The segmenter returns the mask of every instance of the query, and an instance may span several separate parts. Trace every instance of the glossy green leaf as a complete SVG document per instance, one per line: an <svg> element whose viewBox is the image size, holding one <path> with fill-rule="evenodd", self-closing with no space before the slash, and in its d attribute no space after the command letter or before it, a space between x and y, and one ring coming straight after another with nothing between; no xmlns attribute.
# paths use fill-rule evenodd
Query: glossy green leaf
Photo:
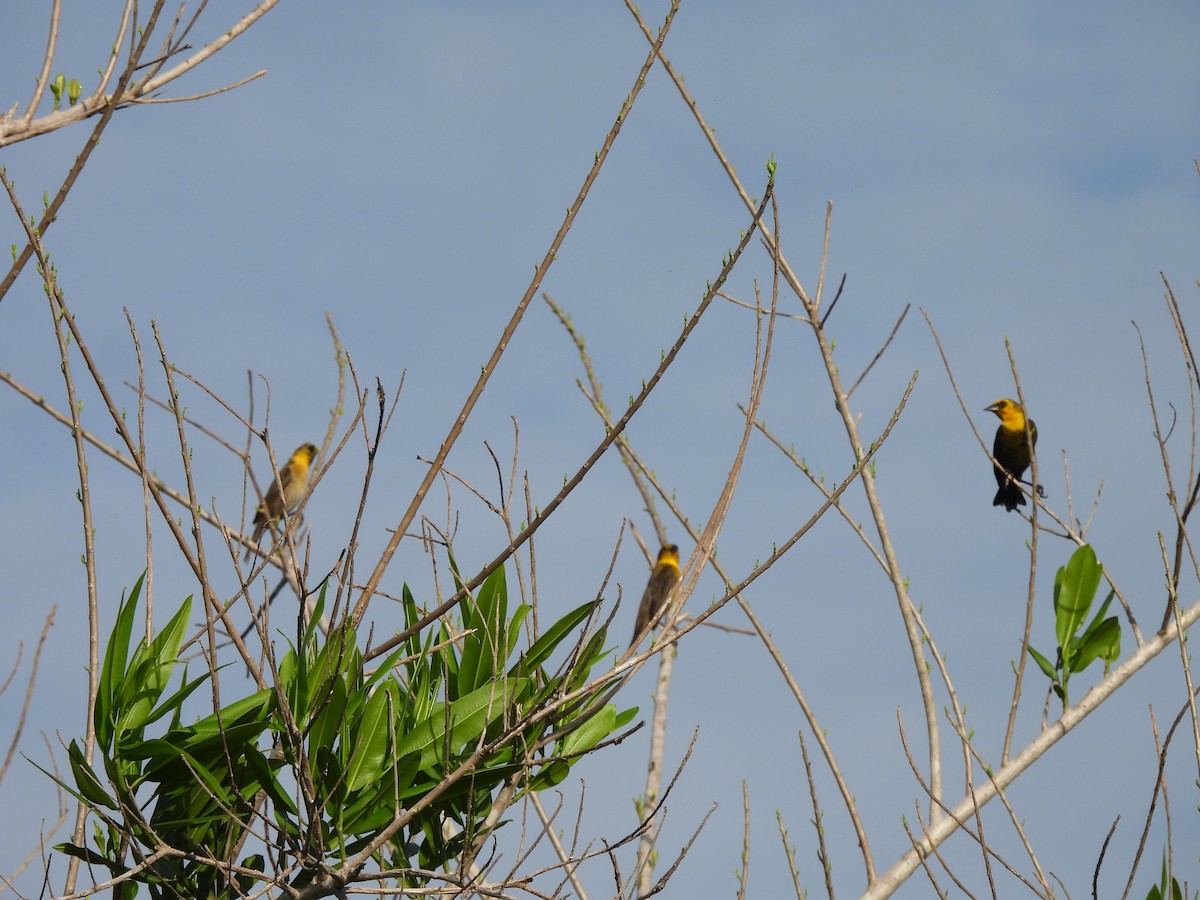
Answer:
<svg viewBox="0 0 1200 900"><path fill-rule="evenodd" d="M466 597L461 606L465 630L470 632L463 641L457 683L459 698L489 683L497 672L501 671L506 663L508 642L506 613L507 597L504 569L500 567L489 576L480 587L476 598Z"/></svg>
<svg viewBox="0 0 1200 900"><path fill-rule="evenodd" d="M283 696L292 717L295 720L302 705L305 701L304 688L306 681L306 667L300 655L289 643L289 651L282 656L277 665L278 683Z"/></svg>
<svg viewBox="0 0 1200 900"><path fill-rule="evenodd" d="M191 607L191 597L188 597L173 617L148 645L142 644L137 648L122 686L121 697L123 709L118 721L118 731L134 731L143 727L150 718L151 713L161 697L174 670Z"/></svg>
<svg viewBox="0 0 1200 900"><path fill-rule="evenodd" d="M311 721L308 744L310 752L319 747L332 749L337 741L346 717L347 693L344 682L340 679L334 679L327 684L322 701L317 704L316 714ZM306 725L301 723L301 731Z"/></svg>
<svg viewBox="0 0 1200 900"><path fill-rule="evenodd" d="M1102 647L1107 647L1112 635L1107 635L1103 638L1097 639L1096 634L1102 627L1109 628L1105 623L1105 617L1115 595L1111 590L1109 595L1091 620L1086 629L1071 640L1069 652L1064 652L1064 667L1071 673L1081 671L1097 657L1092 656L1085 661L1080 662L1079 655L1084 645L1093 644L1100 639ZM1106 663L1110 663L1115 660L1116 656L1105 656ZM1116 652L1119 656L1119 633Z"/></svg>
<svg viewBox="0 0 1200 900"><path fill-rule="evenodd" d="M271 759L256 747L246 747L243 752L246 763L256 781L266 792L278 810L291 815L297 814L297 808L292 797L279 781L277 773L284 766L281 758Z"/></svg>
<svg viewBox="0 0 1200 900"><path fill-rule="evenodd" d="M448 717L443 703L436 705L431 715L399 739L395 752L398 758L413 753L420 753L420 770L429 767L443 757L446 741L447 718L450 726L449 744L450 752L455 754L465 744L473 742L482 734L488 723L504 713L513 693L524 686L523 679L505 679L487 685L451 703Z"/></svg>
<svg viewBox="0 0 1200 900"><path fill-rule="evenodd" d="M422 617L421 613L417 606L415 599L407 583L402 585L401 600L405 615L405 627L413 627ZM421 632L415 632L406 639L407 655L411 657L419 657L423 652ZM429 629L431 633L435 630Z"/></svg>
<svg viewBox="0 0 1200 900"><path fill-rule="evenodd" d="M1059 678L1058 672L1050 660L1037 651L1032 647L1028 648L1030 654L1044 674L1053 682L1057 682Z"/></svg>
<svg viewBox="0 0 1200 900"><path fill-rule="evenodd" d="M356 638L354 630L349 628L336 628L330 633L328 641L318 650L309 672L310 703L317 704L322 702L329 681L344 678L346 673L353 673L356 678L361 671L362 665L361 653L355 644Z"/></svg>
<svg viewBox="0 0 1200 900"><path fill-rule="evenodd" d="M1099 626L1105 617L1110 606L1115 596L1115 591L1110 591L1104 602L1093 616L1091 622L1078 637L1083 638L1089 637Z"/></svg>
<svg viewBox="0 0 1200 900"><path fill-rule="evenodd" d="M343 816L344 826L350 835L370 834L391 820L395 813L397 804L401 804L418 771L419 755L413 754L400 760L395 767L395 773L389 768L378 782L378 790L363 790L347 804Z"/></svg>
<svg viewBox="0 0 1200 900"><path fill-rule="evenodd" d="M145 575L144 571L127 596L122 599L107 645L99 679L94 721L98 747L103 751L111 750L115 739L115 725L119 712L117 708L117 693L125 674L134 619Z"/></svg>
<svg viewBox="0 0 1200 900"><path fill-rule="evenodd" d="M270 689L266 688L223 707L220 716L213 714L200 720L190 727L191 731L200 733L215 734L221 730L222 722L227 727L233 724L258 720L264 725L268 725L267 714L274 704L275 693Z"/></svg>
<svg viewBox="0 0 1200 900"><path fill-rule="evenodd" d="M154 723L170 712L176 724L180 714L183 703L197 688L209 681L210 676L208 672L205 672L191 681L187 681L185 673L184 683L177 691L165 700L147 716L146 725Z"/></svg>
<svg viewBox="0 0 1200 900"><path fill-rule="evenodd" d="M510 658L522 634L522 625L533 608L527 604L519 604L508 624L507 631L507 644L503 649L503 657L505 662Z"/></svg>
<svg viewBox="0 0 1200 900"><path fill-rule="evenodd" d="M636 717L638 712L638 707L632 707L617 714L613 729L620 729L624 727Z"/></svg>
<svg viewBox="0 0 1200 900"><path fill-rule="evenodd" d="M310 646L322 636L321 624L325 612L326 594L328 586L327 581L322 584L313 608L306 621L303 639L305 645Z"/></svg>
<svg viewBox="0 0 1200 900"><path fill-rule="evenodd" d="M584 753L612 733L616 726L616 707L612 704L607 704L588 717L586 722L567 734L563 739L561 755L574 756Z"/></svg>
<svg viewBox="0 0 1200 900"><path fill-rule="evenodd" d="M388 681L379 686L368 698L362 717L356 723L353 733L355 744L347 771L347 789L354 793L383 774L387 752L394 730L396 691L395 683Z"/></svg>
<svg viewBox="0 0 1200 900"><path fill-rule="evenodd" d="M491 573L479 588L477 597L478 609L483 621L491 632L495 633L498 628L504 628L507 624L507 592L504 566L501 566Z"/></svg>
<svg viewBox="0 0 1200 900"><path fill-rule="evenodd" d="M1054 592L1055 624L1056 638L1060 647L1067 648L1071 640L1086 618L1102 576L1102 569L1090 545L1084 544L1075 551L1066 566L1059 569L1056 575Z"/></svg>
<svg viewBox="0 0 1200 900"><path fill-rule="evenodd" d="M436 665L437 659L426 649L427 656L423 664L410 672L410 689L408 697L409 704L407 709L402 710L401 720L409 724L423 720L431 714L443 685L442 678L443 670Z"/></svg>
<svg viewBox="0 0 1200 900"><path fill-rule="evenodd" d="M401 647L377 664L372 661L372 665L377 665L375 670L363 683L363 689L370 689L380 683L395 683L393 679L394 671L400 659L407 655L405 648Z"/></svg>
<svg viewBox="0 0 1200 900"><path fill-rule="evenodd" d="M566 760L558 759L552 761L540 769L537 774L530 782L529 790L536 792L558 785L569 775L570 765Z"/></svg>
<svg viewBox="0 0 1200 900"><path fill-rule="evenodd" d="M517 666L522 667L521 672L528 673L545 662L561 642L592 614L598 600L587 602L572 610L558 620L541 634L524 654L520 662L510 670L510 675L517 675Z"/></svg>
<svg viewBox="0 0 1200 900"><path fill-rule="evenodd" d="M1120 657L1120 625L1117 617L1109 617L1099 624L1081 644L1076 651L1071 663L1072 672L1081 672L1097 659L1103 659L1108 665Z"/></svg>
<svg viewBox="0 0 1200 900"><path fill-rule="evenodd" d="M604 645L607 639L607 629L603 625L593 634L579 655L579 660L571 674L566 686L568 691L574 691L585 685L589 681L591 669L608 653L604 649Z"/></svg>
<svg viewBox="0 0 1200 900"><path fill-rule="evenodd" d="M128 868L119 865L114 861L87 848L65 842L54 845L53 849L68 856L77 858L90 865L106 868L118 874L122 874Z"/></svg>
<svg viewBox="0 0 1200 900"><path fill-rule="evenodd" d="M88 763L77 741L72 740L68 746L68 759L76 785L80 794L89 802L97 806L101 806L115 810L119 808L117 803L109 794Z"/></svg>

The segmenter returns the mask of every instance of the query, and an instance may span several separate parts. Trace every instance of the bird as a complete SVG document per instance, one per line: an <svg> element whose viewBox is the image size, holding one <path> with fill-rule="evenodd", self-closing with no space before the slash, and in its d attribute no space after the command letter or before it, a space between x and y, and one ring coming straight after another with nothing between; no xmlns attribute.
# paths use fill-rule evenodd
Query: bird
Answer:
<svg viewBox="0 0 1200 900"><path fill-rule="evenodd" d="M261 505L257 507L253 523L252 541L257 546L268 522L280 518L285 512L289 512L301 501L307 490L312 463L319 451L315 444L307 443L297 448L279 472L278 480L272 479ZM248 558L251 552L248 547L244 558ZM282 499L279 491L282 484Z"/></svg>
<svg viewBox="0 0 1200 900"><path fill-rule="evenodd" d="M679 557L679 549L677 545L669 544L661 547L638 609L631 646L635 644L644 631L653 624L657 624L665 610L670 593L680 578Z"/></svg>
<svg viewBox="0 0 1200 900"><path fill-rule="evenodd" d="M1026 436L1026 417L1023 407L1016 401L1004 397L984 409L995 414L1000 420L993 445L994 473L998 488L992 506L1003 505L1007 511L1013 511L1019 506L1026 505L1026 499L1018 484L1030 464L1037 439L1037 429L1032 419L1028 420L1029 441Z"/></svg>

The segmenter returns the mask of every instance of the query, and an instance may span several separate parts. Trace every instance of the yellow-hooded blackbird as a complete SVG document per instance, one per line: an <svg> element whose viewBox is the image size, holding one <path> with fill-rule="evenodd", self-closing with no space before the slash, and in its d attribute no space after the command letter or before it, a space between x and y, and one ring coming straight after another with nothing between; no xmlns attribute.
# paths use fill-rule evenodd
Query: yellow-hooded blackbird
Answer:
<svg viewBox="0 0 1200 900"><path fill-rule="evenodd" d="M656 625L665 611L670 593L680 578L679 557L679 548L674 544L662 546L642 597L636 619L632 642L636 643L639 637L652 623Z"/></svg>
<svg viewBox="0 0 1200 900"><path fill-rule="evenodd" d="M1026 498L1018 484L1031 461L1033 448L1037 441L1037 430L1033 420L1028 420L1030 442L1026 435L1026 417L1022 406L1014 400L1005 398L998 400L986 408L1000 419L993 446L993 454L998 464L993 466L998 489L993 502L994 506L1003 505L1009 512L1026 503Z"/></svg>
<svg viewBox="0 0 1200 900"><path fill-rule="evenodd" d="M267 523L281 517L285 511L290 511L300 502L307 490L311 465L318 452L318 448L310 443L298 447L284 466L280 469L278 482L273 477L267 490L262 504L257 508L253 523L252 541L258 544ZM279 491L282 483L282 499ZM247 558L250 553L249 548L246 553Z"/></svg>

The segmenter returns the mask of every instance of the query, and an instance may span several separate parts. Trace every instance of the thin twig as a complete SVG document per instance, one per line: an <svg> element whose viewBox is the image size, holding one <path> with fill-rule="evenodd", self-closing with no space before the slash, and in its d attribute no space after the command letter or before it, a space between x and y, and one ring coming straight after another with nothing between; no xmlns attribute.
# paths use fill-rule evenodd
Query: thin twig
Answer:
<svg viewBox="0 0 1200 900"><path fill-rule="evenodd" d="M50 610L46 616L33 657L30 672L26 686L25 697L12 730L12 738L4 759L0 766L0 783L2 783L18 747L34 694L42 654L49 631L53 627L58 604L52 604ZM13 675L15 676L16 666L14 665ZM5 690L0 687L0 695ZM7 680L3 688L9 684ZM19 656L16 665L19 665Z"/></svg>
<svg viewBox="0 0 1200 900"><path fill-rule="evenodd" d="M824 817L820 805L813 776L811 761L808 754L805 739L802 731L798 731L797 735L799 742L808 785L809 795L814 815L812 820L818 843L817 861L821 864L828 900L834 900L834 890L832 882L832 866L825 840Z"/></svg>
<svg viewBox="0 0 1200 900"><path fill-rule="evenodd" d="M884 354L898 332L904 320L911 308L911 303L907 303L885 341L870 362L859 376L853 383L847 392L847 396L852 396L857 388Z"/></svg>
<svg viewBox="0 0 1200 900"><path fill-rule="evenodd" d="M1001 753L1001 766L1007 761L1013 738L1027 660L1033 621L1033 609L1036 587L1037 556L1039 543L1038 515L1041 504L1038 498L1039 477L1036 453L1030 453L1031 507L1030 521L1031 533L1029 544L1029 564L1024 626L1018 657L1008 721ZM1005 346L1021 409L1029 409L1025 399L1011 345L1006 337ZM1032 421L1026 416L1024 420L1025 438L1028 447L1033 447Z"/></svg>
<svg viewBox="0 0 1200 900"><path fill-rule="evenodd" d="M750 819L750 803L747 782L743 779L742 783L743 803L743 835L741 861L741 865L738 872L738 888L736 896L739 900L745 900L750 866L750 838L751 834Z"/></svg>
<svg viewBox="0 0 1200 900"><path fill-rule="evenodd" d="M785 856L797 900L804 900L805 894L801 885L795 858L796 854L795 847L790 843L787 829L784 822L781 810L777 809L776 813L777 825L783 846ZM829 894L830 900L833 900L832 894Z"/></svg>
<svg viewBox="0 0 1200 900"><path fill-rule="evenodd" d="M1092 889L1092 894L1093 900L1099 900L1098 889L1098 881L1100 870L1110 842L1121 817L1118 815L1114 820L1104 840L1093 872Z"/></svg>

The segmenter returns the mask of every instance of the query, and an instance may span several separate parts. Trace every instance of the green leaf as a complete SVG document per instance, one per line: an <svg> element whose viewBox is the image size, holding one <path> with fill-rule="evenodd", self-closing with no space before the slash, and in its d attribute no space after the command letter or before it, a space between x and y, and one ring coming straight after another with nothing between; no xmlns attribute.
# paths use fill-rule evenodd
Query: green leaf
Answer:
<svg viewBox="0 0 1200 900"><path fill-rule="evenodd" d="M144 570L127 597L123 598L107 645L99 679L94 722L96 730L98 748L103 752L111 751L115 742L115 726L119 713L116 699L118 690L125 674L134 617L145 575Z"/></svg>
<svg viewBox="0 0 1200 900"><path fill-rule="evenodd" d="M80 746L76 740L72 740L68 746L68 756L71 769L80 794L89 802L97 806L101 806L115 810L119 808L117 803L107 792L93 770L88 764Z"/></svg>
<svg viewBox="0 0 1200 900"><path fill-rule="evenodd" d="M569 775L570 765L566 760L557 759L540 768L537 774L530 782L529 791L538 792L557 785L563 781Z"/></svg>
<svg viewBox="0 0 1200 900"><path fill-rule="evenodd" d="M386 768L384 776L377 781L377 790L364 790L349 801L341 814L344 837L365 834L373 835L396 815L404 797L402 789L409 786L418 772L419 755L413 754L397 762L394 777L390 766Z"/></svg>
<svg viewBox="0 0 1200 900"><path fill-rule="evenodd" d="M530 672L534 668L543 664L562 640L590 615L599 601L593 600L585 603L567 613L542 633L540 637L534 641L519 663L510 670L510 675L516 674L518 666L524 672Z"/></svg>
<svg viewBox="0 0 1200 900"><path fill-rule="evenodd" d="M1106 622L1105 617L1115 595L1115 591L1110 591L1108 596L1087 627L1081 634L1072 639L1069 653L1063 655L1068 659L1071 672L1083 671L1097 656L1092 655L1081 663L1078 658L1082 648L1086 645L1099 646L1102 650L1100 656L1105 659L1107 672L1108 666L1119 657L1119 623L1115 650L1110 646L1112 637L1110 632L1102 638L1096 637L1101 628L1112 628Z"/></svg>
<svg viewBox="0 0 1200 900"><path fill-rule="evenodd" d="M345 720L347 703L347 689L342 679L336 678L328 683L317 706L316 714L311 720L308 746L312 748L321 747L332 748L336 742ZM306 726L301 719L300 727L303 732Z"/></svg>
<svg viewBox="0 0 1200 900"><path fill-rule="evenodd" d="M562 741L561 756L574 756L584 753L612 733L616 726L616 709L614 704L607 704L595 713L582 725L567 734Z"/></svg>
<svg viewBox="0 0 1200 900"><path fill-rule="evenodd" d="M443 757L446 740L447 717L450 725L449 747L452 754L458 753L459 748L478 739L489 723L503 714L512 695L523 689L526 680L506 678L487 685L451 703L448 717L443 703L436 704L431 715L399 740L395 753L398 758L414 753L420 753L419 769L426 769Z"/></svg>
<svg viewBox="0 0 1200 900"><path fill-rule="evenodd" d="M504 568L500 567L491 573L479 589L477 598L465 597L461 605L465 630L472 631L463 641L457 683L459 698L466 695L490 682L506 663L508 646L507 597Z"/></svg>
<svg viewBox="0 0 1200 900"><path fill-rule="evenodd" d="M50 82L50 88L54 98L53 107L54 111L59 111L66 81L64 74L60 73Z"/></svg>
<svg viewBox="0 0 1200 900"><path fill-rule="evenodd" d="M186 680L186 672L184 679L184 684L173 694L161 703L159 707L152 711L147 718L145 724L150 724L158 720L168 713L173 713L173 719L178 719L184 700L189 696L201 685L207 682L210 676L207 671L190 682Z"/></svg>
<svg viewBox="0 0 1200 900"><path fill-rule="evenodd" d="M1098 658L1106 661L1106 667L1120 657L1120 625L1117 617L1109 617L1093 630L1074 652L1071 667L1073 672L1081 672Z"/></svg>
<svg viewBox="0 0 1200 900"><path fill-rule="evenodd" d="M443 684L447 692L452 693L457 697L457 686L459 682L459 655L456 651L457 646L450 643L452 636L446 622L439 623L436 643L446 644L443 648L437 651L432 663L438 670L436 674L439 683Z"/></svg>
<svg viewBox="0 0 1200 900"><path fill-rule="evenodd" d="M607 654L603 646L607 638L607 628L602 626L592 636L580 654L579 659L569 677L566 686L567 691L574 691L586 684L589 679L592 667Z"/></svg>
<svg viewBox="0 0 1200 900"><path fill-rule="evenodd" d="M409 667L409 688L408 707L403 710L404 718L410 722L422 721L431 714L442 687L443 668L437 664L440 660L454 657L449 648L445 648L434 655L431 650L437 631L431 630L421 657ZM452 673L448 673L448 678L453 678Z"/></svg>
<svg viewBox="0 0 1200 900"><path fill-rule="evenodd" d="M508 624L507 633L508 640L507 645L504 649L504 657L506 661L511 656L520 637L521 633L521 626L525 619L531 611L531 606L524 604L520 604Z"/></svg>
<svg viewBox="0 0 1200 900"><path fill-rule="evenodd" d="M480 587L477 599L479 612L485 623L495 633L496 629L507 625L507 595L505 573L504 567L501 566L490 574Z"/></svg>
<svg viewBox="0 0 1200 900"><path fill-rule="evenodd" d="M267 713L273 707L274 693L269 687L222 708L220 716L213 714L192 725L189 730L201 734L213 735L221 733L223 723L226 730L233 725L254 722L260 723L264 727L269 724Z"/></svg>
<svg viewBox="0 0 1200 900"><path fill-rule="evenodd" d="M401 598L404 609L406 627L413 627L422 617L409 587L406 582L402 587ZM414 632L407 640L408 649L407 656L418 657L422 652L422 646L420 632Z"/></svg>
<svg viewBox="0 0 1200 900"><path fill-rule="evenodd" d="M114 861L87 848L64 842L54 845L53 849L68 856L77 858L90 865L107 868L117 874L127 871L127 867L121 866Z"/></svg>
<svg viewBox="0 0 1200 900"><path fill-rule="evenodd" d="M279 686L287 702L288 707L294 718L298 704L297 692L300 687L301 674L305 668L296 651L289 643L289 650L279 661L277 668Z"/></svg>
<svg viewBox="0 0 1200 900"><path fill-rule="evenodd" d="M248 767L257 782L267 793L276 807L276 813L285 813L291 816L296 816L298 812L295 802L278 780L276 772L284 766L282 759L269 759L264 753L253 746L244 748L244 757Z"/></svg>
<svg viewBox="0 0 1200 900"><path fill-rule="evenodd" d="M617 715L614 725L614 729L618 729L622 728L635 718L638 712L638 707L634 707L625 710Z"/></svg>
<svg viewBox="0 0 1200 900"><path fill-rule="evenodd" d="M1053 682L1057 683L1059 679L1058 672L1052 663L1044 656L1032 647L1028 648L1030 654L1044 674Z"/></svg>
<svg viewBox="0 0 1200 900"><path fill-rule="evenodd" d="M1075 551L1066 566L1059 569L1056 575L1054 592L1055 626L1058 645L1066 650L1070 645L1070 641L1086 618L1101 579L1102 569L1090 545L1084 544Z"/></svg>
<svg viewBox="0 0 1200 900"><path fill-rule="evenodd" d="M396 695L397 688L394 682L387 681L371 694L367 701L363 714L353 730L355 745L347 771L347 789L352 792L359 790L369 783L378 779L384 773L387 751L394 729Z"/></svg>
<svg viewBox="0 0 1200 900"><path fill-rule="evenodd" d="M378 664L374 673L363 682L363 689L369 689L389 676L402 657L406 656L406 648L401 647Z"/></svg>
<svg viewBox="0 0 1200 900"><path fill-rule="evenodd" d="M123 712L117 721L118 731L136 731L145 725L164 691L174 669L190 612L192 598L188 597L170 621L148 645L139 645L121 686Z"/></svg>
<svg viewBox="0 0 1200 900"><path fill-rule="evenodd" d="M213 809L212 797L228 807L234 800L228 788L212 768L194 756L179 750L180 775L173 775L159 793L159 799L151 818L151 824L158 830L169 828L191 828L193 838L199 838L195 826L202 830L221 811ZM225 768L222 760L221 771Z"/></svg>

